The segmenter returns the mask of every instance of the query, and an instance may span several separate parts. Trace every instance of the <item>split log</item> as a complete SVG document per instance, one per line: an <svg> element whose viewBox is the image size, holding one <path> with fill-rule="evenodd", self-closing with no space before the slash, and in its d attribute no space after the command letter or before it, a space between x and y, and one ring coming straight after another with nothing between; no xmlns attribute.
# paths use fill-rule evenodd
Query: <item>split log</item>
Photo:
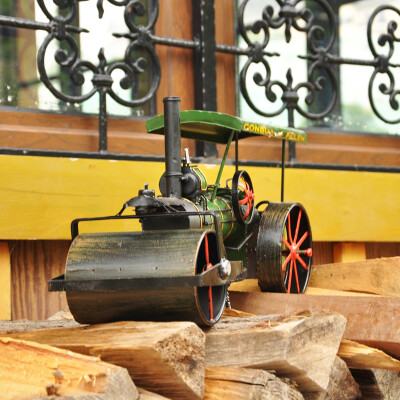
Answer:
<svg viewBox="0 0 400 400"><path fill-rule="evenodd" d="M56 319L52 320L48 320L44 320L30 321L26 320L6 321L0 321L0 334L2 335L10 333L25 332L41 330L56 329L69 328L83 326L73 320L67 319Z"/></svg>
<svg viewBox="0 0 400 400"><path fill-rule="evenodd" d="M153 392L148 391L142 388L138 388L139 394L139 400L170 400L169 398L159 395Z"/></svg>
<svg viewBox="0 0 400 400"><path fill-rule="evenodd" d="M100 359L81 355L64 350L45 345L2 337L0 341L0 391L2 400L21 399L41 399L51 395L60 400L77 400L81 399L90 400L123 400L128 398L134 400L139 399L139 394L126 369L100 361Z"/></svg>
<svg viewBox="0 0 400 400"><path fill-rule="evenodd" d="M260 316L222 319L219 323L206 332L206 366L230 366L274 370L278 377L286 377L294 381L302 391L322 391L326 389L329 381L329 376L345 327L346 319L338 314L316 313L307 313L288 317L276 316Z"/></svg>
<svg viewBox="0 0 400 400"><path fill-rule="evenodd" d="M46 330L12 334L12 337L48 344L80 353L89 355L100 356L103 360L126 368L137 385L170 398L189 399L202 398L204 388L204 357L205 335L197 325L191 322L166 322L162 323L148 322L117 322L113 323L58 330Z"/></svg>
<svg viewBox="0 0 400 400"><path fill-rule="evenodd" d="M230 308L225 308L225 309L222 316L224 318L238 317L253 316L254 314L247 313L239 310L237 310Z"/></svg>
<svg viewBox="0 0 400 400"><path fill-rule="evenodd" d="M398 400L400 391L400 372L382 369L361 370L353 369L351 371L361 390L363 400Z"/></svg>
<svg viewBox="0 0 400 400"><path fill-rule="evenodd" d="M391 357L382 351L365 345L348 340L343 339L339 348L338 354L346 363L349 368L362 369L384 369L400 371L400 361Z"/></svg>
<svg viewBox="0 0 400 400"><path fill-rule="evenodd" d="M224 400L228 399L243 400L305 400L300 392L291 385L278 378L273 374L263 370L228 367L206 367L206 374L204 400Z"/></svg>
<svg viewBox="0 0 400 400"><path fill-rule="evenodd" d="M389 296L400 296L400 257L393 257L391 258L381 258L345 263L339 263L313 266L310 278L309 285L315 287L348 291L352 291Z"/></svg>
<svg viewBox="0 0 400 400"><path fill-rule="evenodd" d="M350 371L345 362L340 357L336 357L330 373L328 386L325 393L305 393L303 397L307 400L355 400L361 398L361 392Z"/></svg>
<svg viewBox="0 0 400 400"><path fill-rule="evenodd" d="M359 297L327 296L317 296L277 293L258 293L230 292L230 299L233 308L258 315L263 315L268 313L285 314L292 314L306 309L315 311L322 310L340 313L347 319L347 323L344 338L365 344L382 350L395 357L400 358L400 341L398 333L400 329L400 318L396 318L400 305L400 298L392 297L365 296Z"/></svg>

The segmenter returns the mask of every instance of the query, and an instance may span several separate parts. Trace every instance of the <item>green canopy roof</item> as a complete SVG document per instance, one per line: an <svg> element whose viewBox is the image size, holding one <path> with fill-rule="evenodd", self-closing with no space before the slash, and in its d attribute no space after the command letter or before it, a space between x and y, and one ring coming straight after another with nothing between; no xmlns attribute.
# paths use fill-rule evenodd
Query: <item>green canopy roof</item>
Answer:
<svg viewBox="0 0 400 400"><path fill-rule="evenodd" d="M211 142L226 144L233 130L238 133L238 138L241 139L248 137L260 136L271 137L298 142L306 143L306 133L302 131L289 128L284 128L247 121L241 119L230 115L217 112L195 110L181 111L180 115L181 133L182 137ZM145 125L149 133L164 134L164 114L148 119Z"/></svg>

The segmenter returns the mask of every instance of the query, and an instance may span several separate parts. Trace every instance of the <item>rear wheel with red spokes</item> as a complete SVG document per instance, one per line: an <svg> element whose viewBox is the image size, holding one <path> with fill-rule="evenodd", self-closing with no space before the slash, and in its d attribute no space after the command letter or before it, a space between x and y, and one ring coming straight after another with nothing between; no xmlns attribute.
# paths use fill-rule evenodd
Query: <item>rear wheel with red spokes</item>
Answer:
<svg viewBox="0 0 400 400"><path fill-rule="evenodd" d="M237 221L242 224L249 224L252 219L254 211L254 199L255 197L252 183L250 177L246 171L242 170L243 171L236 171L232 180L232 208Z"/></svg>
<svg viewBox="0 0 400 400"><path fill-rule="evenodd" d="M312 237L310 223L306 212L301 204L291 203L270 203L266 210L262 213L257 243L257 273L260 287L262 291L286 292L291 293L303 293L308 284L312 263Z"/></svg>

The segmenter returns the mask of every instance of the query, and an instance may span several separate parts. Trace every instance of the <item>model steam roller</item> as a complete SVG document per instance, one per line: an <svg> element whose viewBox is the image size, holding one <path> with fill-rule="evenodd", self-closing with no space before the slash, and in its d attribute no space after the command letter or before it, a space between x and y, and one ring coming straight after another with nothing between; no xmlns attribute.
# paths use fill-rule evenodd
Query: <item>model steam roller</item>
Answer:
<svg viewBox="0 0 400 400"><path fill-rule="evenodd" d="M190 320L202 325L211 326L219 320L225 308L228 287L231 281L257 277L261 291L303 293L308 283L312 262L312 239L309 221L303 206L297 203L275 203L261 200L255 207L255 194L249 174L239 169L236 151L236 172L226 185L221 184L220 179L231 143L252 136L272 137L306 143L306 136L304 132L254 124L226 114L202 111L180 111L180 97L164 98L164 114L149 119L146 124L149 133L165 134L165 172L159 181L160 197L147 185L123 205L122 210L115 216L75 219L71 225L73 242L67 258L65 274L50 281L49 291L65 290L70 311L78 322L91 324L123 320ZM198 166L192 164L187 151L181 161L181 137L224 144L226 148L215 183L209 184ZM142 230L137 232L101 233L78 233L78 222L111 219L139 219ZM129 216L125 209L133 209Z"/></svg>

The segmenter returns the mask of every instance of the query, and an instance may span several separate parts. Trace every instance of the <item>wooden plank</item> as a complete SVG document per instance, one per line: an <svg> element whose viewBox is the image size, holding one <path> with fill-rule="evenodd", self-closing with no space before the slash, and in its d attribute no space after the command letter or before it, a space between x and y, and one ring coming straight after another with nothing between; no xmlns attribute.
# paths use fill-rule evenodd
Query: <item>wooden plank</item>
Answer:
<svg viewBox="0 0 400 400"><path fill-rule="evenodd" d="M40 240L36 241L11 241L9 246L13 249L11 254L12 276L12 319L18 319L41 320L48 318L58 311L67 308L65 292L48 292L48 281L53 278L63 273L65 269L65 262L70 244L70 241L47 241Z"/></svg>
<svg viewBox="0 0 400 400"><path fill-rule="evenodd" d="M370 296L370 294L361 293L355 292L351 292L340 290L334 290L321 288L317 288L308 286L305 293L309 295L318 295L341 296ZM237 292L261 292L260 288L259 288L257 279L248 279L241 281L232 283L229 288L230 292L236 291Z"/></svg>
<svg viewBox="0 0 400 400"><path fill-rule="evenodd" d="M340 296L319 296L273 293L258 293L230 292L232 308L259 315L263 315L267 313L290 314L307 309L316 311L321 310L340 313L347 319L347 323L344 338L362 343L380 349L393 356L400 357L400 342L398 332L400 332L400 319L396 317L400 308L400 298L371 296L354 296L350 297Z"/></svg>
<svg viewBox="0 0 400 400"><path fill-rule="evenodd" d="M204 357L205 335L193 322L171 322L165 323L143 322L118 322L114 323L71 328L36 331L12 334L11 337L43 343L70 350L79 353L100 357L104 361L125 367L137 385L147 390L175 399L193 399L202 397L204 389Z"/></svg>
<svg viewBox="0 0 400 400"><path fill-rule="evenodd" d="M397 371L400 371L400 361L391 357L382 351L359 343L344 339L343 339L339 348L338 355L345 361L349 368L360 369L385 369Z"/></svg>
<svg viewBox="0 0 400 400"><path fill-rule="evenodd" d="M9 178L0 182L0 239L70 239L70 222L76 218L116 214L126 200L136 195L146 182L153 188L157 188L159 179L164 171L164 164L160 162L115 161L2 155L0 159L0 174ZM387 196L389 188L400 187L400 174L391 174L362 172L288 169L286 176L286 201L301 202L307 210L311 223L314 241L400 241L399 218L394 212L400 203L400 191L395 191ZM246 167L255 188L256 201L265 199L280 201L280 171L275 168ZM83 224L81 230L92 231L131 230L140 228L132 223L112 223ZM209 183L213 182L218 172L218 165L202 165ZM234 176L234 166L229 165L224 168L223 181ZM315 193L324 193L326 198L323 204ZM370 196L371 188L382 196ZM363 218L370 210L375 210L368 218ZM308 182L308 189L304 190L303 182Z"/></svg>
<svg viewBox="0 0 400 400"><path fill-rule="evenodd" d="M226 400L224 399L246 400L250 399L255 400L303 400L304 398L298 390L293 386L278 378L273 374L263 370L229 367L206 367L205 391L203 400Z"/></svg>
<svg viewBox="0 0 400 400"><path fill-rule="evenodd" d="M355 381L346 363L340 358L336 357L330 373L329 383L325 393L310 393L304 394L305 400L355 400L361 398L361 393L358 385Z"/></svg>
<svg viewBox="0 0 400 400"><path fill-rule="evenodd" d="M11 320L11 267L10 258L9 247L7 242L0 242L0 306L0 320Z"/></svg>
<svg viewBox="0 0 400 400"><path fill-rule="evenodd" d="M337 314L317 313L306 313L287 317L266 315L262 316L223 319L206 332L206 366L222 366L252 368L274 370L278 377L286 377L295 381L301 391L324 391L328 385L330 371L335 358L346 323L345 318ZM230 343L235 345L226 345Z"/></svg>
<svg viewBox="0 0 400 400"><path fill-rule="evenodd" d="M365 243L346 242L344 243L338 243L333 245L333 251L334 263L348 263L356 261L361 261L366 259L366 250Z"/></svg>
<svg viewBox="0 0 400 400"><path fill-rule="evenodd" d="M361 261L351 262L314 266L310 278L309 285L315 287L348 291L352 291L389 296L400 296L400 257L394 257L392 258L383 258Z"/></svg>
<svg viewBox="0 0 400 400"><path fill-rule="evenodd" d="M123 368L101 361L97 358L85 356L46 345L1 337L0 342L0 388L2 400L27 399L32 399L56 398L60 400L116 400L130 399L135 400L139 398L138 392L127 371Z"/></svg>
<svg viewBox="0 0 400 400"><path fill-rule="evenodd" d="M399 398L400 388L400 376L399 372L382 369L361 370L353 369L352 373L360 388L363 400L396 400Z"/></svg>

